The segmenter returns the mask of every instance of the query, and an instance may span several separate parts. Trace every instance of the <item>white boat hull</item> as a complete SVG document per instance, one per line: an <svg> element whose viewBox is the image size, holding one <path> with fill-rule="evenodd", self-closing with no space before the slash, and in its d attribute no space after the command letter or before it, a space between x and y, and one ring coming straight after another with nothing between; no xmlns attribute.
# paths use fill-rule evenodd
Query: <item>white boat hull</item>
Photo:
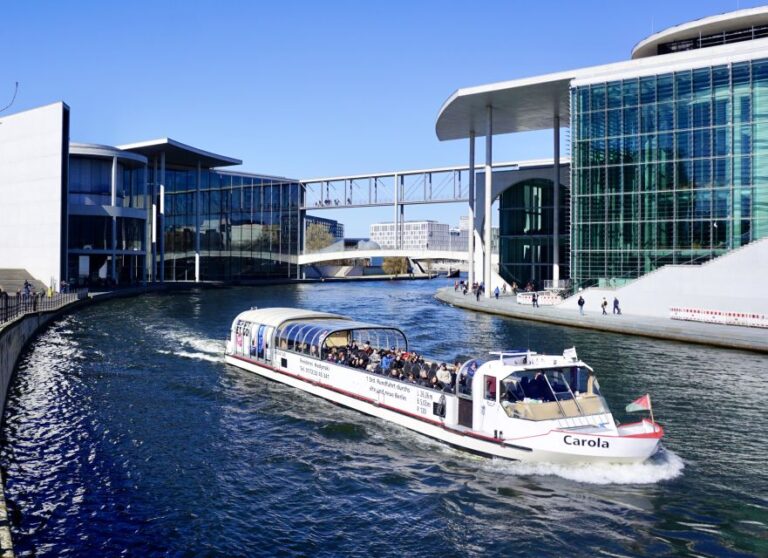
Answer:
<svg viewBox="0 0 768 558"><path fill-rule="evenodd" d="M573 429L558 429L556 421L546 421L550 425L524 420L514 420L520 432L507 431L507 436L502 432L483 433L460 426L449 419L457 415L458 396L389 379L375 374L301 357L292 353L277 351L274 361L287 363L287 367L277 367L240 356L227 354L225 358L226 362L264 377L293 387L344 406L393 423L449 444L478 454L520 461L565 463L626 463L643 461L657 451L662 432L660 427L648 421L649 426L637 427L627 435L618 434L609 413L591 417L594 425L589 433L578 432ZM448 420L432 413L432 404L439 402L444 404ZM594 433L600 424L608 424L603 433Z"/></svg>

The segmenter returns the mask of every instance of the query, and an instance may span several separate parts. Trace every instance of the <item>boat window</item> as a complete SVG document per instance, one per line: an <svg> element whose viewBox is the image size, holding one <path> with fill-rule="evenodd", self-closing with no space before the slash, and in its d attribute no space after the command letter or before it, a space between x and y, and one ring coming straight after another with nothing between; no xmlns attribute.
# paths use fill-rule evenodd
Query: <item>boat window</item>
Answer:
<svg viewBox="0 0 768 558"><path fill-rule="evenodd" d="M513 374L501 381L501 397L502 399L510 402L523 401L526 396L521 384L521 378L518 374Z"/></svg>
<svg viewBox="0 0 768 558"><path fill-rule="evenodd" d="M484 396L486 400L496 401L497 390L496 381L496 377L492 376L484 375Z"/></svg>
<svg viewBox="0 0 768 558"><path fill-rule="evenodd" d="M472 359L467 361L462 365L457 374L458 381L457 379L456 385L457 393L465 395L472 395L472 380L476 371L485 361L478 359Z"/></svg>
<svg viewBox="0 0 768 558"><path fill-rule="evenodd" d="M525 398L544 401L562 401L572 399L574 395L585 394L589 393L589 385L590 371L586 367L580 366L567 367L536 370L517 371L503 379L501 383L501 393L502 399L510 402L521 401ZM595 390L593 385L593 393L599 395L599 390Z"/></svg>

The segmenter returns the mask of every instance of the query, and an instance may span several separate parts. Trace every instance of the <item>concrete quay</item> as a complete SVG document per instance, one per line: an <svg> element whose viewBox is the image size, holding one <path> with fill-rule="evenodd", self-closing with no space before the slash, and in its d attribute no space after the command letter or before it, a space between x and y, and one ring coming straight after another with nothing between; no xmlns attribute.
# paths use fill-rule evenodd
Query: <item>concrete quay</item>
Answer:
<svg viewBox="0 0 768 558"><path fill-rule="evenodd" d="M438 290L435 295L436 299L460 308L515 318L602 331L706 345L768 353L768 329L704 323L628 314L615 315L611 313L612 307L608 306L609 315L603 315L599 308L587 310L581 316L578 310L556 306L543 306L538 308L517 304L515 295L500 296L498 300L492 297L488 299L481 297L479 301L470 293L463 295L460 291L456 292L453 287L447 287Z"/></svg>

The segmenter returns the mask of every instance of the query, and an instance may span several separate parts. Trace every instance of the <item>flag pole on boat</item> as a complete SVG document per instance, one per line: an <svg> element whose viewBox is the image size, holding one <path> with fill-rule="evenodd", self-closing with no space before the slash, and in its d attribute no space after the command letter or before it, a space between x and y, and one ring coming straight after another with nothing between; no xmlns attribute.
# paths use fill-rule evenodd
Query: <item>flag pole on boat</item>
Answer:
<svg viewBox="0 0 768 558"><path fill-rule="evenodd" d="M626 407L626 412L646 411L645 410L650 412L651 421L655 423L652 409L651 398L649 394L645 394L628 405Z"/></svg>

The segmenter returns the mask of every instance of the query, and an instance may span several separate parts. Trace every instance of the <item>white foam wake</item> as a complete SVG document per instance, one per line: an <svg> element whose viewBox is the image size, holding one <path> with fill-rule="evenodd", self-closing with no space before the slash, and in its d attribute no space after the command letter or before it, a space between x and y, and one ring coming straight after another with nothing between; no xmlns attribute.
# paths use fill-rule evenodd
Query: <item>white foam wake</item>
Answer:
<svg viewBox="0 0 768 558"><path fill-rule="evenodd" d="M663 449L652 458L642 463L634 464L562 464L511 462L497 459L490 461L488 466L493 468L493 472L523 476L539 475L548 476L556 476L573 481L594 484L651 484L672 479L681 475L685 465L683 459L673 452Z"/></svg>
<svg viewBox="0 0 768 558"><path fill-rule="evenodd" d="M184 358L214 362L223 362L223 355L217 355L201 352L196 352L180 350L157 350L158 353L172 355Z"/></svg>
<svg viewBox="0 0 768 558"><path fill-rule="evenodd" d="M171 354L185 358L210 361L211 362L219 362L223 360L223 354L225 350L225 344L224 340L204 338L195 335L188 331L175 329L168 329L163 332L162 337L164 346L157 349L157 352L164 354Z"/></svg>

